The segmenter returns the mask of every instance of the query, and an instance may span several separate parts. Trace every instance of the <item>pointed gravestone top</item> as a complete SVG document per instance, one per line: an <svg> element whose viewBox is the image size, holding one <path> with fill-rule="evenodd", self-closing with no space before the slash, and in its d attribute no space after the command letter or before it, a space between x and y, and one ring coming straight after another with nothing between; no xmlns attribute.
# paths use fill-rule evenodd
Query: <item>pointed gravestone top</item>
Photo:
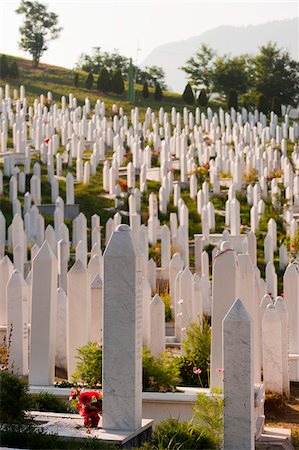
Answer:
<svg viewBox="0 0 299 450"><path fill-rule="evenodd" d="M164 304L163 300L162 300L158 294L155 294L155 295L152 300L151 304L154 305L162 304L162 303Z"/></svg>
<svg viewBox="0 0 299 450"><path fill-rule="evenodd" d="M238 322L249 322L252 320L242 302L239 298L235 300L235 301L226 315L223 320L223 322L231 321Z"/></svg>
<svg viewBox="0 0 299 450"><path fill-rule="evenodd" d="M45 240L37 253L34 259L34 261L41 261L56 260L56 258L50 246L47 241L48 240Z"/></svg>
<svg viewBox="0 0 299 450"><path fill-rule="evenodd" d="M102 289L102 283L103 285L101 278L99 274L97 274L92 281L91 286L92 289Z"/></svg>
<svg viewBox="0 0 299 450"><path fill-rule="evenodd" d="M76 261L69 271L69 273L80 273L84 272L84 274L87 270L83 264L80 258L76 260Z"/></svg>
<svg viewBox="0 0 299 450"><path fill-rule="evenodd" d="M103 257L107 256L122 257L127 256L135 257L136 255L135 251L130 227L126 224L120 224L113 233L110 238L108 245L107 244ZM113 219L108 219L111 220Z"/></svg>
<svg viewBox="0 0 299 450"><path fill-rule="evenodd" d="M222 241L220 247L220 251L223 252L227 250L232 250L232 246L230 242L228 241Z"/></svg>

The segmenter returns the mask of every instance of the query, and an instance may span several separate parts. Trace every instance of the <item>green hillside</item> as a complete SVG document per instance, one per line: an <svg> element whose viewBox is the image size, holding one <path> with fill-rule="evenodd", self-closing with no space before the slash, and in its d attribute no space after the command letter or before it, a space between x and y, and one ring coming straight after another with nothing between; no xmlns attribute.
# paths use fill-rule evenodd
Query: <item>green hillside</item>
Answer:
<svg viewBox="0 0 299 450"><path fill-rule="evenodd" d="M79 74L79 88L74 87L74 71L52 65L40 64L38 68L33 67L31 60L24 59L6 55L9 65L13 61L17 61L20 75L18 79L11 79L9 78L0 80L1 87L7 83L13 88L17 88L23 84L26 90L26 96L31 102L42 94L47 95L48 90L52 92L53 100L59 103L62 96L67 95L71 92L77 99L79 105L84 103L85 98L88 97L93 105L99 97L106 105L109 109L114 104L123 107L124 111L128 114L133 106L138 106L143 113L147 109L145 108L150 107L154 110L159 109L161 105L168 112L174 106L179 112L185 106L181 95L171 92L163 91L163 100L160 102L154 100L152 87L150 90L150 95L146 100L142 96L142 85L136 85L136 98L134 104L127 103L127 90L122 95L118 95L111 93L107 94L96 90L96 80L97 76L95 76L94 88L91 90L85 89L85 81L87 77L87 73L82 71L77 71Z"/></svg>

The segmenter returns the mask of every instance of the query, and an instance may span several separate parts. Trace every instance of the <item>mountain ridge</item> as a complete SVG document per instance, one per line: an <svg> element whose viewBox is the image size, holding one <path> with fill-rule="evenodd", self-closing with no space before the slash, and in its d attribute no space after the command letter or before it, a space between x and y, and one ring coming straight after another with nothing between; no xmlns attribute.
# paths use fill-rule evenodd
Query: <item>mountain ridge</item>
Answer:
<svg viewBox="0 0 299 450"><path fill-rule="evenodd" d="M298 46L299 38L299 17L290 19L270 21L259 25L246 25L242 26L230 25L222 25L202 33L183 40L168 42L153 49L146 59L141 63L142 67L155 65L160 66L165 70L167 84L173 89L178 92L182 92L187 82L184 72L177 68L184 65L187 59L191 57L198 49L201 43L207 43L220 54L229 53L234 56L244 53L254 54L258 52L258 48L270 41L277 42L278 46L288 50L294 59L299 59L299 50Z"/></svg>

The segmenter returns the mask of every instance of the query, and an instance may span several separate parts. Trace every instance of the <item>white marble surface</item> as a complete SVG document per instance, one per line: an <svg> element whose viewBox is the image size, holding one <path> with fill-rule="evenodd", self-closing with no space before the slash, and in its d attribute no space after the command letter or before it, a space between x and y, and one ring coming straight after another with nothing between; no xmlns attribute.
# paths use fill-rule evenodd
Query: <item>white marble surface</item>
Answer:
<svg viewBox="0 0 299 450"><path fill-rule="evenodd" d="M236 299L236 256L233 250L228 249L219 254L215 259L213 267L212 302L212 329L211 352L211 387L222 386L222 378L221 373L216 372L218 368L222 368L222 321L228 311Z"/></svg>
<svg viewBox="0 0 299 450"><path fill-rule="evenodd" d="M141 427L142 409L142 359L141 355L142 347L142 274L139 262L140 257L133 243L130 228L126 225L119 225L111 237L104 254L104 304L103 355L103 428L109 430L136 430Z"/></svg>
<svg viewBox="0 0 299 450"><path fill-rule="evenodd" d="M150 322L151 326L150 333L150 348L151 352L154 357L159 358L160 353L165 352L165 307L164 303L158 294L156 294L150 303Z"/></svg>
<svg viewBox="0 0 299 450"><path fill-rule="evenodd" d="M224 373L222 374L224 378L223 386L224 404L224 450L254 450L254 390L253 367L253 339L252 320L245 308L241 300L237 299L228 312L223 321L223 363Z"/></svg>
<svg viewBox="0 0 299 450"><path fill-rule="evenodd" d="M263 366L263 379L266 393L270 393L282 395L283 393L283 381L282 358L282 326L280 314L274 304L269 304L265 311L262 322L262 344Z"/></svg>
<svg viewBox="0 0 299 450"><path fill-rule="evenodd" d="M57 261L47 241L44 242L34 259L32 265L32 304L31 337L31 345L29 365L29 383L42 385L53 384L54 380L55 367L56 335L57 293Z"/></svg>

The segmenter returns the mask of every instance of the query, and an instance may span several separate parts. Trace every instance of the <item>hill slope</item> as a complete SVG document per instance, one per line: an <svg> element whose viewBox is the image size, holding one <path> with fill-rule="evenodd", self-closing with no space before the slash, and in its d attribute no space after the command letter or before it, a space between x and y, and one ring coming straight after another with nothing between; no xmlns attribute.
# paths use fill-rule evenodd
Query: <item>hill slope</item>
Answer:
<svg viewBox="0 0 299 450"><path fill-rule="evenodd" d="M186 60L194 54L198 49L201 43L207 43L221 54L226 53L230 53L233 55L238 55L242 53L257 53L260 46L265 44L270 41L278 43L279 47L287 48L294 59L299 59L299 50L298 46L299 38L299 18L294 18L289 20L275 21L253 26L221 26L203 33L183 41L173 42L160 46L153 50L147 58L142 63L143 66L150 66L154 65L161 66L165 70L167 83L173 89L178 92L182 92L185 86L186 82L184 71L177 69L185 64Z"/></svg>
<svg viewBox="0 0 299 450"><path fill-rule="evenodd" d="M51 91L53 100L60 102L62 95L67 96L72 92L77 99L79 105L84 103L86 97L88 96L93 106L99 97L106 105L109 109L114 104L123 108L126 113L129 113L133 106L138 106L143 113L149 105L154 110L158 110L162 105L165 111L170 111L173 106L179 110L183 108L183 104L181 95L170 92L164 92L162 102L155 101L153 97L153 91L151 88L149 98L145 99L142 96L142 86L138 85L135 86L136 94L136 99L133 105L127 101L127 91L120 95L100 92L96 90L96 78L95 76L94 87L90 90L86 89L85 84L87 73L78 71L79 75L79 87L75 89L74 82L74 73L68 69L51 65L42 64L37 68L33 67L30 60L15 57L6 55L9 64L15 59L18 64L20 75L19 79L0 79L0 86L4 87L8 83L12 89L17 88L22 84L25 86L26 96L31 103L42 94L47 95L48 91Z"/></svg>

